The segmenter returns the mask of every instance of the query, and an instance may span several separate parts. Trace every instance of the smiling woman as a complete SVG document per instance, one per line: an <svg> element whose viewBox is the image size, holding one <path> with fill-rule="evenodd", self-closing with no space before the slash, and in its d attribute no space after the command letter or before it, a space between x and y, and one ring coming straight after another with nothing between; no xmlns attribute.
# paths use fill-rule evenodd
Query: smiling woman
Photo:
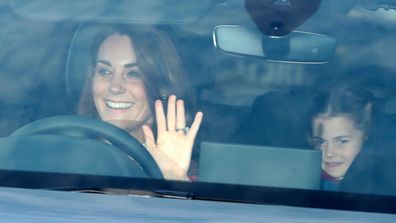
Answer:
<svg viewBox="0 0 396 223"><path fill-rule="evenodd" d="M114 34L106 39L102 44L98 53L96 66L94 70L93 85L93 95L95 106L101 119L111 123L126 130L136 137L139 141L144 141L143 135L139 127L146 123L152 124L153 121L143 83L134 48L129 37L124 35Z"/></svg>
<svg viewBox="0 0 396 223"><path fill-rule="evenodd" d="M189 116L185 110L184 101L192 104L192 96L188 93L189 85L185 79L182 65L178 55L171 41L164 32L157 28L118 26L98 26L92 50L92 73L87 75L87 79L79 103L79 114L99 118L125 130L131 135L144 144L159 166L165 178L182 180L187 179L187 173L190 163L193 146L202 118L202 113L198 112L189 128ZM166 116L161 101L168 100ZM156 129L156 136L153 132L152 128ZM177 100L176 95L182 99Z"/></svg>

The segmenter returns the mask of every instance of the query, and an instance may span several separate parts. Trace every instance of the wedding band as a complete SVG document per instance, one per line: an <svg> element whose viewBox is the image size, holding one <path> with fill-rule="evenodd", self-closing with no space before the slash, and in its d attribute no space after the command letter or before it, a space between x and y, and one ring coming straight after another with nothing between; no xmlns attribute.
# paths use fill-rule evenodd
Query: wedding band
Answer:
<svg viewBox="0 0 396 223"><path fill-rule="evenodd" d="M177 127L176 132L183 131L183 134L186 135L187 135L189 131L189 127L186 127L182 128L178 128Z"/></svg>

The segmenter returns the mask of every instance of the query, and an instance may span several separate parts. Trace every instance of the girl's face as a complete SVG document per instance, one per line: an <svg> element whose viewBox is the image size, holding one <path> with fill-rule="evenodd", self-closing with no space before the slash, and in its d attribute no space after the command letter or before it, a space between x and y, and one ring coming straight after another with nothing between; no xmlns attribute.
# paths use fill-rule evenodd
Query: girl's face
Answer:
<svg viewBox="0 0 396 223"><path fill-rule="evenodd" d="M129 37L124 35L113 34L103 41L99 49L97 57L97 61L94 72L92 92L95 105L101 119L111 123L130 132L135 131L143 125L151 121L152 117L145 88L142 79L142 75L139 66L134 46Z"/></svg>
<svg viewBox="0 0 396 223"><path fill-rule="evenodd" d="M357 129L352 119L347 116L341 116L329 117L324 115L320 115L313 120L313 138L314 148L323 150L322 157L322 169L331 176L338 179L342 179L358 153L359 153L365 140L365 135L362 130Z"/></svg>

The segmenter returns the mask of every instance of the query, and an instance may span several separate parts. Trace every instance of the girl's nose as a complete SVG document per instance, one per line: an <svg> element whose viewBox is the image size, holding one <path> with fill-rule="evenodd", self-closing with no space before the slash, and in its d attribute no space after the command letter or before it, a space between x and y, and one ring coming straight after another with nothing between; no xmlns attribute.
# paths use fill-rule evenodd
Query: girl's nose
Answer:
<svg viewBox="0 0 396 223"><path fill-rule="evenodd" d="M324 148L324 151L322 151L326 154L324 155L328 157L333 157L334 155L334 149L332 145L328 144L326 144Z"/></svg>

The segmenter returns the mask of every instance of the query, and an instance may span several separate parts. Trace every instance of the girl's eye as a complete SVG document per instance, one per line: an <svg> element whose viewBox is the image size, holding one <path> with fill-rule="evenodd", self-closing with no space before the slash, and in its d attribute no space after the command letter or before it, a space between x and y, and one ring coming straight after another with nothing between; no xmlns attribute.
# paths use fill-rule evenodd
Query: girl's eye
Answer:
<svg viewBox="0 0 396 223"><path fill-rule="evenodd" d="M136 71L130 71L127 73L127 77L131 79L140 79L141 77L140 73Z"/></svg>
<svg viewBox="0 0 396 223"><path fill-rule="evenodd" d="M321 139L315 139L313 140L314 148L317 149L321 149L324 145L326 143L325 140Z"/></svg>
<svg viewBox="0 0 396 223"><path fill-rule="evenodd" d="M337 139L337 143L340 144L345 144L349 142L349 140L344 138L339 138L341 139Z"/></svg>

